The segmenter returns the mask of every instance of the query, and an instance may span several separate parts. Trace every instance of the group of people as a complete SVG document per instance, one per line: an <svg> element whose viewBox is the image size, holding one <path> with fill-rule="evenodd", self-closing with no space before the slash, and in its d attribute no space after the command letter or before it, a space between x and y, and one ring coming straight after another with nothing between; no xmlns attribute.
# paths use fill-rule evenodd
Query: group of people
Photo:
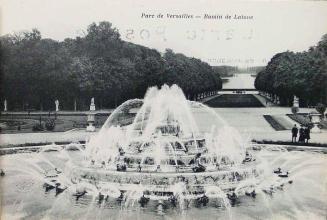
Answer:
<svg viewBox="0 0 327 220"><path fill-rule="evenodd" d="M297 141L301 143L308 143L308 142L310 139L310 127L308 126L304 127L306 126L301 125L300 129L299 130L296 124L295 124L292 129L292 142L297 142ZM297 139L298 136L298 141Z"/></svg>

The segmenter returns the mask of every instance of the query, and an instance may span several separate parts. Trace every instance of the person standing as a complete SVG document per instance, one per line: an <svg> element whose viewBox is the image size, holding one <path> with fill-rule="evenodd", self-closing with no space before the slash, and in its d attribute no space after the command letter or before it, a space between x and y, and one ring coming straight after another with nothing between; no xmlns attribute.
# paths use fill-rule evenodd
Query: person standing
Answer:
<svg viewBox="0 0 327 220"><path fill-rule="evenodd" d="M298 142L299 142L303 143L305 140L304 126L302 124L301 127L299 130L299 138Z"/></svg>
<svg viewBox="0 0 327 220"><path fill-rule="evenodd" d="M305 141L307 144L310 138L310 127L308 126L304 129Z"/></svg>
<svg viewBox="0 0 327 220"><path fill-rule="evenodd" d="M291 131L292 131L292 142L296 142L298 131L297 125L295 123L294 125Z"/></svg>

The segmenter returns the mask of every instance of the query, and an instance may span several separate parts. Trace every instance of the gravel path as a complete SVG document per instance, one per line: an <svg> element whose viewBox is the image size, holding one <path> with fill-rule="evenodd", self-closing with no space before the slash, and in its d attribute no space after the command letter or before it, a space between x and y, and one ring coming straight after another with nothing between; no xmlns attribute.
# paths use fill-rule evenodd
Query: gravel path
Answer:
<svg viewBox="0 0 327 220"><path fill-rule="evenodd" d="M265 108L216 108L215 111L226 121L232 126L236 128L241 134L245 138L260 140L287 141L291 141L291 135L290 130L280 131L276 131L267 123L263 117L264 114L269 115L285 115L291 112L290 108L280 107L267 107ZM95 133L86 132L84 129L76 129L71 131L63 132L35 133L3 134L0 135L0 146L3 146L11 144L38 143L68 141L84 141ZM327 143L327 131L326 129L319 133L312 133L310 142L321 143ZM300 113L307 113L313 110L309 109L300 108ZM294 123L290 118L289 123Z"/></svg>

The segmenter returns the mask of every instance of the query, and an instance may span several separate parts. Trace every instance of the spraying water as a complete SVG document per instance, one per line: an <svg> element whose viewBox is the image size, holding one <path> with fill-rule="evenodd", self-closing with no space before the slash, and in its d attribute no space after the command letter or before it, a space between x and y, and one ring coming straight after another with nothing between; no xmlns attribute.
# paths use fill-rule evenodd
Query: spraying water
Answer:
<svg viewBox="0 0 327 220"><path fill-rule="evenodd" d="M78 206L82 204L89 204L85 218L95 213L93 203L102 208L120 207L119 211L132 210L136 207L157 209L160 215L169 212L169 208L181 210L184 214L191 206L207 207L212 203L219 204L227 213L226 218L238 218L233 213L243 197L261 200L264 208L268 210L269 216L263 217L274 218L271 206L270 197L278 192L290 187L293 182L310 173L311 169L304 171L305 166L314 169L324 163L324 157L314 161L311 155L307 155L305 162L296 154L290 154L282 148L269 149L258 152L251 151L252 147L248 140L243 140L237 130L231 127L212 109L200 103L188 101L179 87L175 85L170 87L166 85L159 89L155 87L149 89L143 100L137 99L127 101L120 106L112 113L98 133L92 137L85 147L77 142L64 146L52 144L43 148L42 152L34 155L32 160L23 160L25 165L24 173L33 175L39 181L43 181L46 192L54 189L59 202L48 211L47 215L53 215L64 200L70 198L72 203L66 206ZM22 172L22 167L11 163L9 172ZM266 159L273 151L280 154L270 161ZM44 155L50 152L57 154L53 159L49 159ZM70 151L80 151L80 155L77 159ZM290 177L284 172L289 170L294 177ZM64 161L60 168L56 160ZM316 184L317 191L324 188ZM273 171L280 165L281 171ZM293 201L295 198L287 198L286 201ZM116 217L125 215L120 212ZM298 208L294 211L298 216ZM103 213L97 213L100 217Z"/></svg>

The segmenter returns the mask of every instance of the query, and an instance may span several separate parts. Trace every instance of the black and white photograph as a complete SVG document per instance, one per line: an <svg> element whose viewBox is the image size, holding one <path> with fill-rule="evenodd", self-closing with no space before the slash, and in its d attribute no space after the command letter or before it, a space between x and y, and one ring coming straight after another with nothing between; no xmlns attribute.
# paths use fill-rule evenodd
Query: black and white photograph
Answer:
<svg viewBox="0 0 327 220"><path fill-rule="evenodd" d="M193 0L167 1L144 0L0 0L0 220L68 220L72 219L149 220L209 220L214 219L243 220L327 220L327 1L281 0Z"/></svg>

